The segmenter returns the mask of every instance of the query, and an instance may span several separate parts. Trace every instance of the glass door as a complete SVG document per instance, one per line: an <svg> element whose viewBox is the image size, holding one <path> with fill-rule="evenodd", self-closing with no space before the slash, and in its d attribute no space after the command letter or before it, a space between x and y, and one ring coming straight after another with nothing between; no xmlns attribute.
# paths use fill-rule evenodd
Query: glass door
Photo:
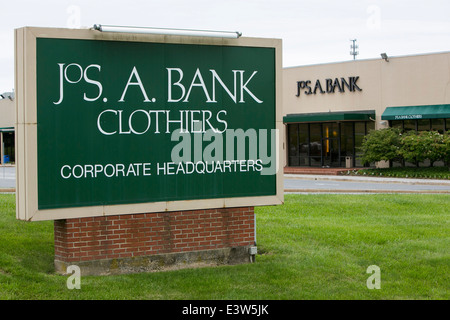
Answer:
<svg viewBox="0 0 450 320"><path fill-rule="evenodd" d="M339 123L324 123L323 126L322 151L322 166L327 167L340 167L340 152L339 129Z"/></svg>
<svg viewBox="0 0 450 320"><path fill-rule="evenodd" d="M340 166L339 155L339 139L335 138L324 138L322 144L322 166L327 167L338 167Z"/></svg>

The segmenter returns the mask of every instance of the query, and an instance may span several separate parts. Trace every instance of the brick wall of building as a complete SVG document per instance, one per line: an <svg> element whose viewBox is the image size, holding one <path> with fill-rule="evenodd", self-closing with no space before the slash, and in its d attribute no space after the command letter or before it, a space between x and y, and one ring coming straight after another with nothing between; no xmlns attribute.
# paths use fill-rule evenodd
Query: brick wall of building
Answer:
<svg viewBox="0 0 450 320"><path fill-rule="evenodd" d="M241 207L186 211L137 214L59 220L55 220L54 227L55 261L60 261L66 264L107 259L117 259L166 254L208 250L238 247L253 246L255 241L254 220L254 207Z"/></svg>

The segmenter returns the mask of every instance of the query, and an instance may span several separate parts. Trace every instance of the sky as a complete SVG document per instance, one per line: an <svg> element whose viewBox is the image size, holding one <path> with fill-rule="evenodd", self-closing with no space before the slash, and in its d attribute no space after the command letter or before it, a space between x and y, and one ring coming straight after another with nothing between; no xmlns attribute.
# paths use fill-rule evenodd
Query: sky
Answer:
<svg viewBox="0 0 450 320"><path fill-rule="evenodd" d="M26 26L69 28L90 28L95 24L167 28L233 31L241 31L244 37L278 38L283 40L283 67L288 67L353 60L350 47L352 39L357 39L358 50L357 60L381 58L379 53L386 52L390 57L437 52L450 51L450 0L444 0L292 0L121 0L98 1L94 0L16 0L7 2L3 0L0 9L0 93L12 91L14 87L14 29Z"/></svg>

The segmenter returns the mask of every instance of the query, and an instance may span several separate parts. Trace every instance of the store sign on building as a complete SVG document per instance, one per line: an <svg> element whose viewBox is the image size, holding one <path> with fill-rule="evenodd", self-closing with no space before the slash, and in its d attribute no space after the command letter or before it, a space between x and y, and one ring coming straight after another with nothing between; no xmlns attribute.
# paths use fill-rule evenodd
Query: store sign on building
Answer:
<svg viewBox="0 0 450 320"><path fill-rule="evenodd" d="M196 209L252 205L277 204L282 202L282 181L278 172L281 141L279 131L282 123L277 80L281 75L280 42L264 39L223 40L139 35L114 35L88 30L73 30L25 28L16 30L17 44L28 44L18 49L19 100L18 129L20 162L18 162L19 178L18 218L37 220L84 216Z"/></svg>
<svg viewBox="0 0 450 320"><path fill-rule="evenodd" d="M394 118L396 120L405 120L418 119L422 119L423 117L423 115L419 114L415 114L411 115L395 115Z"/></svg>
<svg viewBox="0 0 450 320"><path fill-rule="evenodd" d="M308 95L320 93L320 94L340 92L340 93L362 91L362 89L358 86L357 81L359 80L359 76L352 76L347 78L341 77L332 79L328 78L323 81L317 79L314 83L310 80L297 81L297 92L296 96L300 97L302 91L304 95Z"/></svg>

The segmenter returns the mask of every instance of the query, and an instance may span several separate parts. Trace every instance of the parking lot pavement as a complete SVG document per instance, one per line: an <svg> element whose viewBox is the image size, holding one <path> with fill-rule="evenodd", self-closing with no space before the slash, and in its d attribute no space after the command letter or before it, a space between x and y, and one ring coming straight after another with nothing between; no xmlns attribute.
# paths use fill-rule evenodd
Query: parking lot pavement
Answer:
<svg viewBox="0 0 450 320"><path fill-rule="evenodd" d="M359 193L445 193L450 194L450 180L416 179L385 178L377 177L343 176L307 175L284 175L284 184L285 192L290 193L296 193L327 192L334 193L338 192Z"/></svg>
<svg viewBox="0 0 450 320"><path fill-rule="evenodd" d="M15 168L14 166L0 166L0 189L7 189L14 188L16 187L15 180L16 179Z"/></svg>

